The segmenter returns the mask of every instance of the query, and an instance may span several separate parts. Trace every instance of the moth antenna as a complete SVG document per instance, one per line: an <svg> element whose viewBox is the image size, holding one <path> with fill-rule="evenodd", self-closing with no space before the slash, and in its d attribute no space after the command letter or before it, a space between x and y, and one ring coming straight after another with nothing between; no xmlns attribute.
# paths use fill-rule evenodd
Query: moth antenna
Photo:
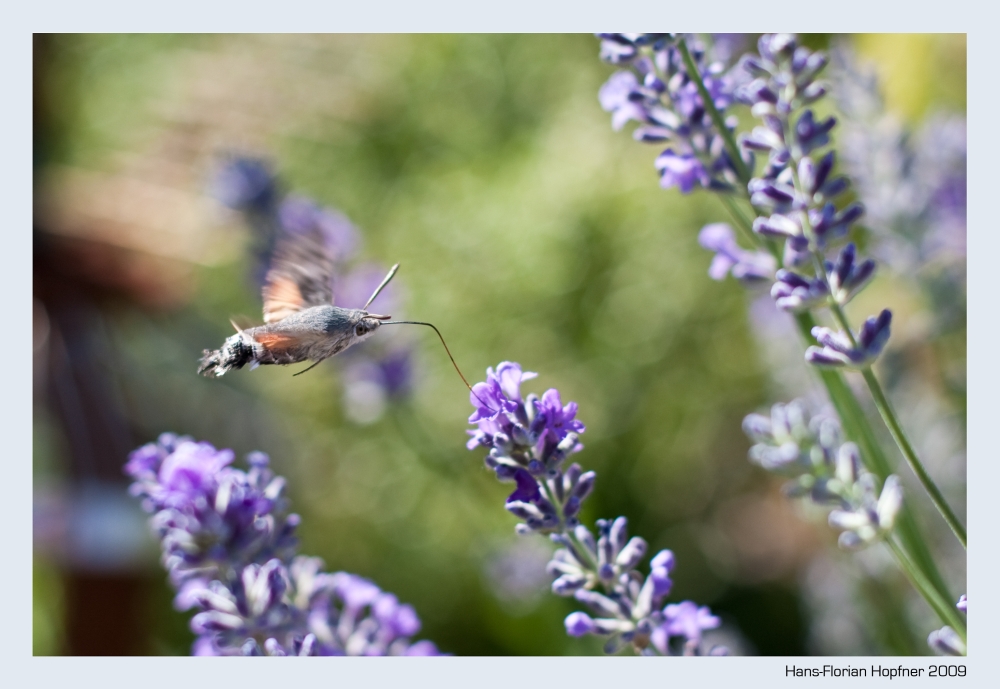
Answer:
<svg viewBox="0 0 1000 689"><path fill-rule="evenodd" d="M450 360L463 382L474 396L481 402L485 408L489 406L476 394L459 368L446 343L440 331L432 324L427 322L407 321L386 321L381 325L400 324L411 324L422 325L430 327L436 332L443 345Z"/></svg>
<svg viewBox="0 0 1000 689"><path fill-rule="evenodd" d="M377 287L372 295L362 309L363 311L367 311L368 306L373 302L378 295L391 280L399 268L400 264L396 263L390 270L379 286Z"/></svg>
<svg viewBox="0 0 1000 689"><path fill-rule="evenodd" d="M242 334L244 330L240 328L236 323L234 319L230 319L230 321L232 325L238 334Z"/></svg>

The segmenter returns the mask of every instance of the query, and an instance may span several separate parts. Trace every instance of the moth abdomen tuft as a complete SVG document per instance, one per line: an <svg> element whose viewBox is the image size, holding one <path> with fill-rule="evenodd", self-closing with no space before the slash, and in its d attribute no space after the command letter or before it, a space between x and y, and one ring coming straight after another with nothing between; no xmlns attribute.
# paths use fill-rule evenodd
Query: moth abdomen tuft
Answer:
<svg viewBox="0 0 1000 689"><path fill-rule="evenodd" d="M202 375L220 377L230 370L239 369L257 359L255 348L251 341L247 342L244 334L239 333L228 338L220 349L214 350L204 350L197 372Z"/></svg>

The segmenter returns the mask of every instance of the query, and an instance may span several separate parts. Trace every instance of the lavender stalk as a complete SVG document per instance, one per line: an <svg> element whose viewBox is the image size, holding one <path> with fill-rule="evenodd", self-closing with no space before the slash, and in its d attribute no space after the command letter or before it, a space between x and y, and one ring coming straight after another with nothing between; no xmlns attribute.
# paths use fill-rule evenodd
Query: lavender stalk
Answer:
<svg viewBox="0 0 1000 689"><path fill-rule="evenodd" d="M132 452L124 471L135 480L129 490L152 516L149 523L161 541L162 562L177 593L173 604L179 610L198 609L189 626L197 636L192 651L193 655L435 655L439 652L430 641L411 642L409 638L420 630L420 621L413 609L364 578L343 572L323 573L321 559L296 555L298 515L288 512L284 495L285 479L272 473L266 454L250 453L247 472L229 466L235 458L231 450L217 450L209 444L165 433L155 442Z"/></svg>
<svg viewBox="0 0 1000 689"><path fill-rule="evenodd" d="M670 48L678 50L686 69L669 74L672 84L692 84L699 95L696 103L673 116L680 125L667 133L691 147L691 143L719 140L725 144L727 165L720 166L729 188L717 178L699 177L702 187L721 192L740 190L758 216L765 216L765 207L794 200L794 194L771 186L750 189L753 160L750 149L773 151L774 145L736 147L732 134L735 122L722 116L734 93L719 92L733 87L739 76L725 73L721 65L703 67L704 49L688 50L688 39L674 35L602 34L602 58L619 65L631 65L641 74L649 71L649 63L660 69L671 65ZM701 241L717 252L709 273L718 280L730 271L741 281L752 282L764 276L767 258L790 259L789 269L799 267L804 260L822 265L822 278L810 280L787 274L779 276L780 294L775 295L791 304L813 306L832 290L825 263L811 251L802 224L837 240L856 217L857 209L838 215L831 204L825 204L814 228L807 212L798 232L772 233L753 232L765 218L759 217L751 224L730 194L718 194L740 228L762 252L746 252L716 230L714 240L703 233ZM849 437L859 442L863 459L878 477L887 479L891 467L858 400L837 368L816 368ZM815 335L822 335L826 346L821 350L831 363L870 363L884 345L891 316L888 312L866 325L863 349L842 319L847 337L819 329L809 309L789 308L807 345L816 343ZM800 101L810 102L825 94L825 87L814 80L825 64L825 57L797 48L790 35L765 36L760 43L762 56L792 58L791 74L781 75L793 98L799 90ZM637 87L625 92L619 89L615 100L606 99L602 88L602 107L612 111L615 130L630 118L649 125L670 120L661 111L677 103L676 98L667 103L654 91ZM946 599L950 596L910 510L904 504L898 518L899 536L909 554L938 598ZM870 277L873 266L867 262L854 266L853 251L841 257L835 297L847 301ZM751 104L761 101L761 112L779 103L782 91L760 79L739 89L751 95ZM831 185L821 189L832 168L832 157L822 160L819 172L825 178L817 185L818 201L842 192L846 179L831 180ZM811 116L802 122L816 147L823 145L832 122L815 123ZM789 165L790 155L773 156L763 177L776 177L788 168L797 177L799 165ZM761 58L746 56L742 63L759 77L771 74L761 66ZM771 111L771 122L782 125L762 132L765 141L789 130ZM661 187L676 186L685 194L694 186L682 185L661 169ZM643 141L666 140L648 136L650 127L639 127L634 137ZM628 82L624 72L617 72L607 84ZM789 97L780 104L785 120L792 109ZM677 117L686 113L695 113L691 123ZM785 241L785 256L778 250L778 239ZM886 417L891 428L896 417L890 413ZM816 182L816 165L808 171ZM704 133L692 140L699 125ZM704 126L705 118L712 122L710 129ZM711 88L704 79L711 74ZM647 74L644 85L653 80Z"/></svg>
<svg viewBox="0 0 1000 689"><path fill-rule="evenodd" d="M573 612L564 622L570 636L598 635L607 638L605 653L614 653L629 645L639 655L719 655L727 653L722 647L704 647L703 631L718 627L722 621L707 608L688 601L672 604L663 604L672 587L670 575L676 564L671 550L660 551L650 560L650 573L644 576L637 568L649 548L644 538L627 536L627 519L596 520L596 535L577 519L583 503L593 489L597 475L575 463L564 466L568 456L583 449L578 440L586 427L576 418L577 406L573 401L563 406L557 389L521 398L520 382L536 377L536 373L522 371L519 364L502 361L495 370L487 369L487 380L473 385L470 401L476 409L468 421L477 425L467 448L489 447L485 462L501 481L513 481L516 487L507 500L505 508L523 521L515 529L520 535L544 534L560 546L546 569L555 577L551 590L558 595L572 597L589 608L590 612Z"/></svg>
<svg viewBox="0 0 1000 689"><path fill-rule="evenodd" d="M826 249L845 236L864 210L856 203L838 212L832 201L849 187L847 178L832 176L836 154L831 150L820 158L814 152L829 144L829 133L836 123L833 117L818 122L809 106L825 94L825 88L814 79L826 63L826 56L797 46L790 35L763 36L759 44L761 57L744 56L743 67L758 78L740 89L738 95L766 125L743 137L744 148L769 153L769 161L760 178L752 179L748 185L752 204L773 214L754 221L754 232L784 241L786 271L780 271L772 295L795 291L785 277L816 293L816 298L805 304L781 307L794 312L827 306L843 330L839 334L824 328L814 328L812 333L822 347L811 346L806 352L806 360L818 366L844 366L861 371L879 410L900 451L961 543L966 546L965 530L916 455L870 366L889 337L891 314L887 309L876 318L868 321L856 337L842 308L869 281L875 267L873 261L855 262L853 243L841 252L835 265L826 261ZM792 113L802 111L793 125Z"/></svg>
<svg viewBox="0 0 1000 689"><path fill-rule="evenodd" d="M881 541L886 543L903 572L945 624L952 625L964 639L964 624L947 601L893 540L893 531L903 504L902 488L898 476L889 475L878 490L878 476L864 469L857 444L843 441L840 425L837 420L822 413L813 413L805 402L796 400L787 404L774 404L769 415L751 414L744 419L743 430L755 443L749 450L749 459L763 469L792 479L784 487L785 495L809 500L815 504L834 508L829 515L829 525L842 531L838 540L842 548L854 550L870 546Z"/></svg>

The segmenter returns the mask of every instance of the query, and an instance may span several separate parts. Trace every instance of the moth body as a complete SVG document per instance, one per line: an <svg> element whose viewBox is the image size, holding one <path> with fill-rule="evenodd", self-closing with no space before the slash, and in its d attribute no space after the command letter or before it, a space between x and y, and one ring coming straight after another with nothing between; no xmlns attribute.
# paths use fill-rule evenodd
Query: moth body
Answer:
<svg viewBox="0 0 1000 689"><path fill-rule="evenodd" d="M228 338L219 350L205 350L198 372L204 375L222 376L228 371L249 365L292 364L307 361L318 362L335 355L368 338L375 332L386 317L373 315L362 309L346 309L331 305L320 305L293 312L280 320L240 331Z"/></svg>
<svg viewBox="0 0 1000 689"><path fill-rule="evenodd" d="M395 274L398 264L394 266L362 309L346 309L333 305L332 285L334 260L330 247L321 233L315 228L309 232L288 234L279 241L262 289L264 325L246 329L239 329L216 350L204 350L198 370L202 375L219 377L231 370L251 366L275 364L284 365L308 361L318 363L370 337L389 316L369 313L366 309Z"/></svg>

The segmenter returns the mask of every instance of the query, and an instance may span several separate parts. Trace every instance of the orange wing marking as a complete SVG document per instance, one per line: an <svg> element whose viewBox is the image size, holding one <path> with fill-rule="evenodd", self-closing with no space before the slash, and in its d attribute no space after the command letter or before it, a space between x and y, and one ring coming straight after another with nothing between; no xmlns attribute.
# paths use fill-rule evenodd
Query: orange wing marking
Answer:
<svg viewBox="0 0 1000 689"><path fill-rule="evenodd" d="M260 333L254 335L254 339L264 347L269 352L273 354L294 347L298 342L296 338L289 335L277 333Z"/></svg>
<svg viewBox="0 0 1000 689"><path fill-rule="evenodd" d="M302 308L304 301L301 291L294 281L284 276L274 276L267 282L262 291L264 306L264 322L270 324L281 320Z"/></svg>

